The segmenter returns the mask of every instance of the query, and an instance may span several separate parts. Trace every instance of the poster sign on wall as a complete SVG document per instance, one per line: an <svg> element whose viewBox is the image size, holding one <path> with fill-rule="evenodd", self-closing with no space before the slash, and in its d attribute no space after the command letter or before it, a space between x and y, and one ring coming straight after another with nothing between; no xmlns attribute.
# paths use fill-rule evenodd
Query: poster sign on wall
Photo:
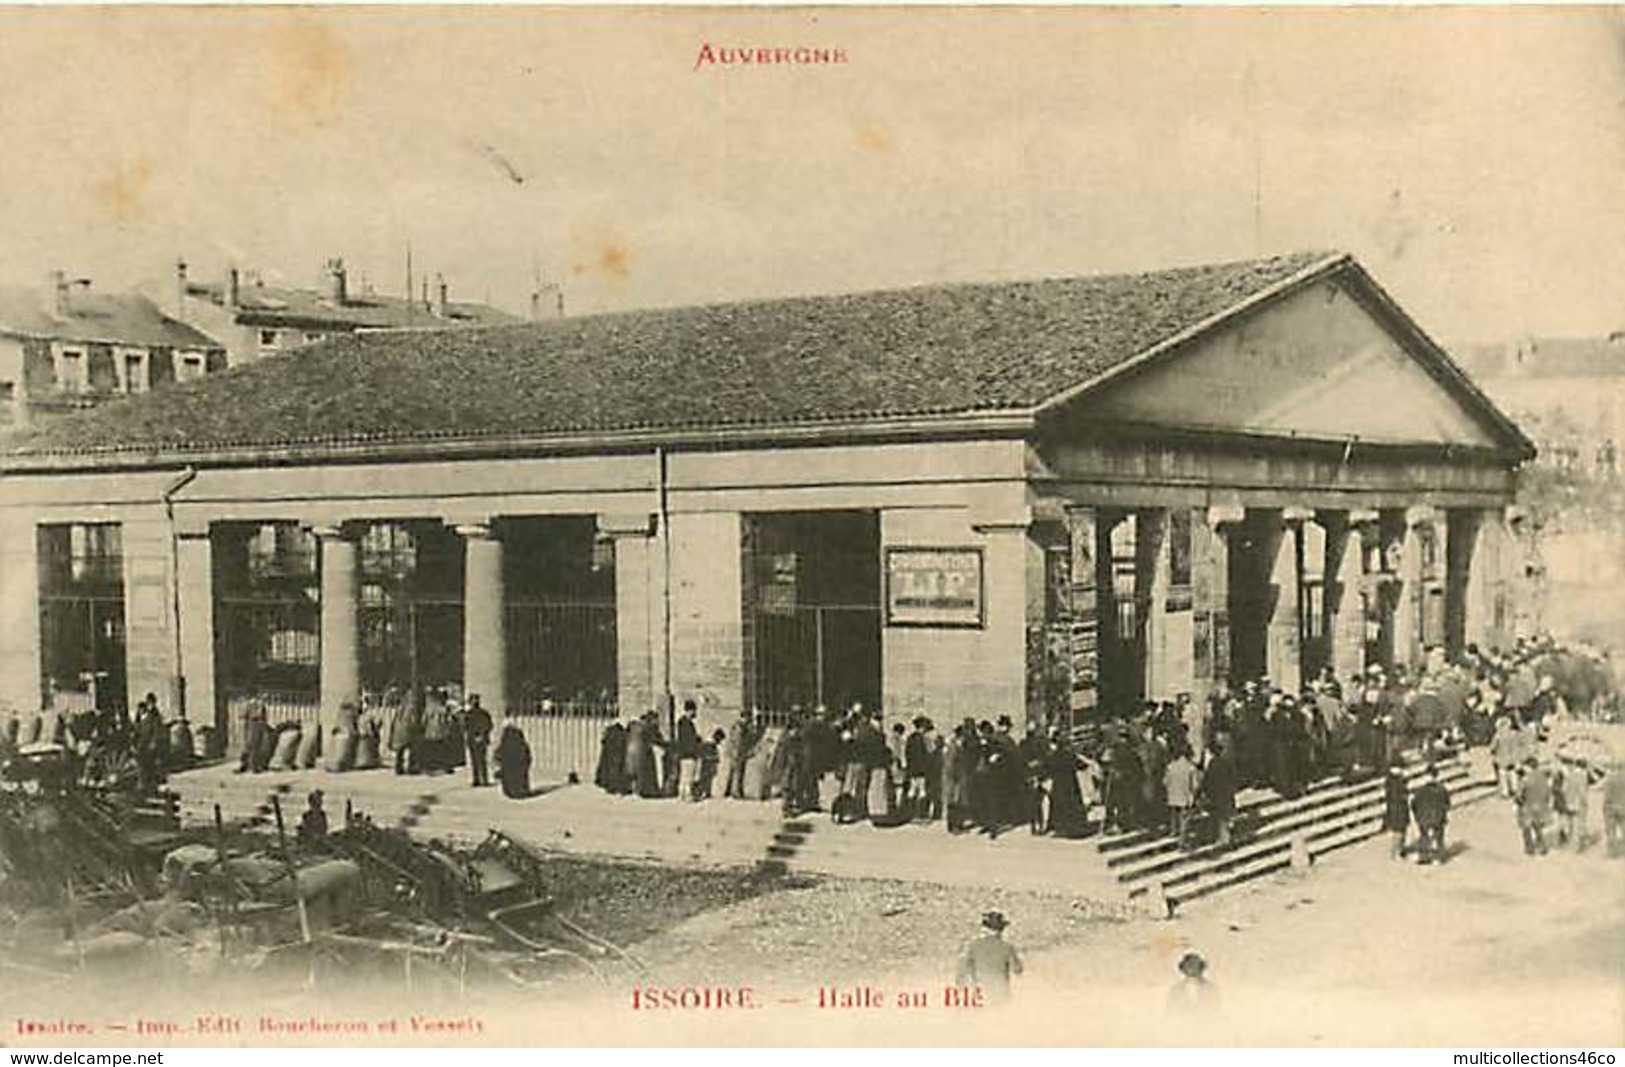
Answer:
<svg viewBox="0 0 1625 1067"><path fill-rule="evenodd" d="M937 548L887 547L886 552L886 621L888 626L983 627L985 618L984 605L983 556L981 548Z"/></svg>

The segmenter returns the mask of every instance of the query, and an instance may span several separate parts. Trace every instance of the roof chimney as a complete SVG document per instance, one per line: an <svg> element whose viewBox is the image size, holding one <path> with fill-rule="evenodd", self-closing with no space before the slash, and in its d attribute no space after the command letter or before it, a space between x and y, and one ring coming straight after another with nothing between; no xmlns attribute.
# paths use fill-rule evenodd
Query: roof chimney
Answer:
<svg viewBox="0 0 1625 1067"><path fill-rule="evenodd" d="M49 292L54 315L59 318L65 318L69 313L69 284L64 270L56 269L49 274Z"/></svg>
<svg viewBox="0 0 1625 1067"><path fill-rule="evenodd" d="M223 306L229 309L236 308L240 301L240 290L241 280L238 268L234 265L229 267L226 273L223 294Z"/></svg>
<svg viewBox="0 0 1625 1067"><path fill-rule="evenodd" d="M443 276L437 273L436 279L434 314L441 319L450 318L450 306L448 296L448 286Z"/></svg>
<svg viewBox="0 0 1625 1067"><path fill-rule="evenodd" d="M177 258L175 265L176 285L176 295L175 316L180 319L184 319L186 308L186 300L188 293L188 266L184 258Z"/></svg>
<svg viewBox="0 0 1625 1067"><path fill-rule="evenodd" d="M327 283L327 297L334 305L343 306L347 301L347 285L345 265L341 257L328 260L326 267Z"/></svg>

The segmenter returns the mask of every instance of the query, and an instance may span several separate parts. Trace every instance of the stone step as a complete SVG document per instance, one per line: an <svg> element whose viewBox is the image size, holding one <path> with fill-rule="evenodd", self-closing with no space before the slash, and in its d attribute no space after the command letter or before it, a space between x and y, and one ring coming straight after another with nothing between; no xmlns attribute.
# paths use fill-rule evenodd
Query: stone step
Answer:
<svg viewBox="0 0 1625 1067"><path fill-rule="evenodd" d="M1292 836L1354 811L1374 808L1380 812L1384 804L1382 784L1379 780L1373 788L1340 793L1324 804L1298 810L1264 825L1249 840L1256 841ZM1178 850L1174 837L1168 837L1169 848L1139 856L1132 862L1112 864L1112 868L1120 880L1131 881L1154 875L1160 871L1192 860L1218 856L1225 850L1216 843L1185 851ZM1455 767L1441 772L1440 781L1453 789L1469 777L1466 767Z"/></svg>
<svg viewBox="0 0 1625 1067"><path fill-rule="evenodd" d="M1172 907L1215 893L1291 865L1291 838L1271 847L1234 852L1233 857L1244 857L1243 862L1215 865L1162 883L1162 894ZM1332 851L1368 840L1382 833L1382 816L1380 811L1374 814L1358 813L1319 828L1305 839L1306 850L1311 860ZM1453 807L1462 807L1494 794L1494 783L1475 782L1452 792Z"/></svg>
<svg viewBox="0 0 1625 1067"><path fill-rule="evenodd" d="M1347 798L1373 792L1381 793L1383 780L1379 777L1358 783L1344 784L1338 779L1325 780L1312 791L1297 798L1277 798L1245 808L1238 808L1238 818L1250 814L1262 817L1263 821L1258 831L1261 835L1275 821L1339 803ZM1129 863L1153 854L1177 850L1177 837L1158 830L1138 831L1138 840L1130 843L1119 843L1109 853L1105 862L1112 866ZM1407 781L1412 782L1426 774L1427 762L1415 761L1405 767ZM1452 773L1456 767L1466 768L1466 761L1458 758L1437 763L1442 773Z"/></svg>

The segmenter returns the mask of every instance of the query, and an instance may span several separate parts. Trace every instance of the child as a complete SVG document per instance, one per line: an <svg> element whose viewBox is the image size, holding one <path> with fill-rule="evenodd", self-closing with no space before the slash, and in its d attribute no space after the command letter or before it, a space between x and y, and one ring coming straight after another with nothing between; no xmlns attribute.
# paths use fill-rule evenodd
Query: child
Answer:
<svg viewBox="0 0 1625 1067"><path fill-rule="evenodd" d="M727 733L720 728L715 730L710 739L700 744L699 773L695 791L695 799L706 799L711 797L719 766L721 747Z"/></svg>

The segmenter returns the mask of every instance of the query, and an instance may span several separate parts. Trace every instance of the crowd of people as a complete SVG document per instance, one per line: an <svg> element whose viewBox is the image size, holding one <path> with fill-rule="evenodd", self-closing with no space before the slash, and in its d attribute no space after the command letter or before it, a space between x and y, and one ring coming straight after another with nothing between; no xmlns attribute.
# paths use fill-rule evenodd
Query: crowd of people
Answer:
<svg viewBox="0 0 1625 1067"><path fill-rule="evenodd" d="M0 729L0 769L8 766L15 757L45 748L63 760L66 779L151 793L161 786L170 773L192 766L199 758L192 726L183 715L167 721L155 694L147 693L133 710L120 706L85 708L70 713L28 718L8 717Z"/></svg>
<svg viewBox="0 0 1625 1067"><path fill-rule="evenodd" d="M1261 786L1290 799L1329 777L1355 782L1385 776L1384 826L1394 838L1394 855L1409 855L1411 827L1423 862L1444 859L1450 793L1431 773L1414 789L1400 767L1402 752L1441 757L1469 746L1486 746L1502 794L1514 801L1527 852L1540 856L1554 845L1587 846L1590 787L1602 776L1603 832L1611 852L1625 852L1625 767L1608 758L1550 751L1543 739L1553 724L1576 715L1605 720L1619 716L1606 661L1541 640L1520 640L1510 651L1468 649L1452 664L1435 653L1419 671L1371 669L1347 681L1327 670L1294 693L1261 678L1197 701L1147 702L1133 714L1100 715L1079 730L1048 722L1018 731L1009 715L962 719L944 730L925 714L904 723L856 702L844 708L793 708L782 717L748 709L725 727L702 731L695 701L685 701L668 730L654 710L615 721L603 731L593 780L604 792L642 797L778 799L786 816L827 811L836 822L940 822L948 832L999 835L1016 826L1059 837L1142 830L1175 834L1183 844L1228 843L1237 828L1237 794ZM510 798L530 797L532 751L519 721L510 715L497 724L478 697L443 688L389 688L343 704L326 732L292 723L269 724L265 703L250 699L243 712L237 768L242 773L321 766L336 771L390 768L398 775L467 773L476 788L497 783ZM133 710L105 709L6 723L0 730L0 765L29 745L48 741L67 753L75 778L150 791L203 754L184 715L168 722L150 693Z"/></svg>
<svg viewBox="0 0 1625 1067"><path fill-rule="evenodd" d="M998 834L1022 825L1039 834L1078 838L1095 832L1159 831L1177 834L1183 844L1228 843L1236 828L1237 794L1261 786L1290 799L1329 777L1351 782L1387 776L1385 824L1408 855L1410 826L1418 831L1416 854L1427 863L1444 859L1450 793L1431 770L1413 791L1399 768L1404 753L1442 758L1467 746L1489 745L1502 770L1510 796L1514 783L1538 805L1547 791L1558 814L1582 804L1584 769L1542 771L1553 786L1524 786L1533 773L1522 753L1548 725L1581 710L1588 715L1613 715L1611 687L1577 690L1560 676L1569 651L1548 640L1520 640L1511 651L1468 649L1454 664L1435 654L1416 671L1375 667L1346 682L1328 670L1294 693L1261 678L1215 692L1205 701L1148 702L1134 714L1104 718L1082 731L1046 723L1018 733L1010 717L966 718L944 731L927 715L889 724L881 713L856 702L844 709L793 709L783 718L748 709L726 728L702 732L693 701L685 702L668 740L655 712L612 724L604 732L594 781L608 793L645 797L779 799L787 816L825 810L838 822L941 822L950 833ZM1608 807L1625 819L1625 797Z"/></svg>
<svg viewBox="0 0 1625 1067"><path fill-rule="evenodd" d="M315 767L319 761L330 772L392 768L396 775L448 775L467 767L473 787L491 787L493 774L505 795L517 799L532 795L530 776L533 753L518 723L511 715L504 718L499 729L477 693L464 697L449 687L406 688L390 686L378 693L364 693L359 702L342 702L324 743L321 732L297 722L270 725L265 702L252 698L245 707L238 773Z"/></svg>

